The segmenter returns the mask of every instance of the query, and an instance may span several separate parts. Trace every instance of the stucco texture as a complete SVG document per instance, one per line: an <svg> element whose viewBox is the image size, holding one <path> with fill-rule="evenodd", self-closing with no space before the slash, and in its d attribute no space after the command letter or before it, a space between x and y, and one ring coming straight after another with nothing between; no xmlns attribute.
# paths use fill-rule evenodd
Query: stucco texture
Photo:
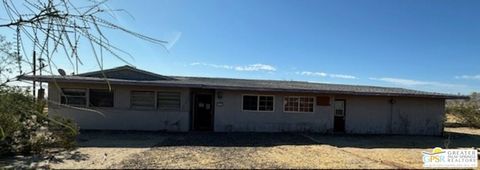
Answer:
<svg viewBox="0 0 480 170"><path fill-rule="evenodd" d="M355 134L400 134L423 135L440 135L443 130L444 108L444 99L409 97L395 97L339 95L304 93L289 93L229 90L216 90L214 97L214 131L219 132L317 132L326 133L333 132L334 123L334 99L344 99L346 103L345 132ZM190 113L191 90L187 88L129 86L121 85L112 85L114 96L114 108L95 108L87 107L79 109L49 103L49 114L54 115L61 115L75 120L82 129L129 130L152 130L185 131L191 130ZM130 92L133 90L174 91L181 93L181 108L179 112L166 112L155 110L138 110L130 108ZM315 104L313 113L293 112L284 112L283 104L285 96L328 96L331 104L323 107ZM274 95L274 111L270 112L248 111L242 111L242 98L244 94ZM53 103L60 103L60 97L59 88L74 88L107 89L108 85L92 84L61 84L49 83L49 100ZM101 113L93 112L87 110L95 110Z"/></svg>
<svg viewBox="0 0 480 170"><path fill-rule="evenodd" d="M353 134L401 134L424 135L440 135L443 130L444 104L444 99L401 97L350 96L339 96L324 94L275 93L246 91L221 91L223 96L222 99L216 99L216 103L221 102L223 105L216 105L215 110L215 131L225 132L232 131L286 132L297 131L320 132L333 132L334 102L335 99L342 99L346 100L345 132ZM321 106L315 105L314 113L292 112L284 112L283 108L284 96L330 96L330 106ZM242 107L242 95L247 94L273 95L275 99L274 112L265 112L243 111Z"/></svg>
<svg viewBox="0 0 480 170"><path fill-rule="evenodd" d="M444 99L417 98L403 97L373 97L351 96L347 96L339 98L346 99L346 133L369 134L401 134L424 135L440 135L443 130L444 106Z"/></svg>
<svg viewBox="0 0 480 170"><path fill-rule="evenodd" d="M110 130L144 130L157 131L161 130L174 131L189 131L189 118L190 110L189 89L185 88L162 88L134 86L123 86L113 85L111 86L114 93L114 108L86 107L70 107L57 104L60 102L60 88L77 88L100 89L108 89L108 85L78 84L56 84L50 83L48 92L50 101L49 106L49 115L60 115L75 120L81 129ZM130 94L132 90L143 91L166 91L181 92L181 107L180 111L171 112L167 111L160 111L155 109L143 110L130 108Z"/></svg>
<svg viewBox="0 0 480 170"><path fill-rule="evenodd" d="M253 92L255 91L217 91L223 93L222 99L216 99L215 116L215 131L223 132L236 131L247 131L270 132L284 132L299 131L322 132L328 132L332 126L333 120L333 106L315 106L313 113L297 112L284 112L283 105L283 96L311 96L315 97L315 95L309 94L283 93ZM274 95L274 111L244 111L242 108L242 96L246 94L253 95ZM224 105L218 105L219 101ZM329 100L334 100L331 96Z"/></svg>

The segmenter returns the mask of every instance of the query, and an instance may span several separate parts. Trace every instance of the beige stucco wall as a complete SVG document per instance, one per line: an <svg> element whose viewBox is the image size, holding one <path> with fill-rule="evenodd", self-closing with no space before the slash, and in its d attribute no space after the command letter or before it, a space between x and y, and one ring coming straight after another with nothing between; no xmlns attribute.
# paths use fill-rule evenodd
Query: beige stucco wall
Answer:
<svg viewBox="0 0 480 170"><path fill-rule="evenodd" d="M445 109L445 99L436 99L414 98L398 98L395 103L393 107L393 116L392 133L397 134L408 134L431 135L440 135L443 131L443 124L445 117L444 111Z"/></svg>
<svg viewBox="0 0 480 170"><path fill-rule="evenodd" d="M401 97L377 97L355 96L336 96L336 98L342 99L346 99L346 133L371 134L404 134L427 135L440 135L443 130L444 108L444 99L421 98ZM392 99L394 100L393 104L389 101Z"/></svg>
<svg viewBox="0 0 480 170"><path fill-rule="evenodd" d="M290 93L277 93L245 91L226 91L220 90L216 93L222 93L222 99L219 99L216 95L215 117L214 130L219 132L238 131L278 132L300 131L323 132L329 131L333 125L333 106L315 106L313 113L300 113L284 112L283 109L283 96L297 96L300 94ZM272 95L274 96L274 112L242 111L242 95L249 94ZM308 96L316 96L311 94L302 94ZM330 96L331 103L333 103L333 98Z"/></svg>
<svg viewBox="0 0 480 170"><path fill-rule="evenodd" d="M214 131L220 132L239 131L276 132L302 131L317 132L333 132L334 99L346 99L346 133L359 134L403 134L426 135L440 135L443 130L444 106L444 99L400 97L350 96L304 93L287 93L246 91L217 90L215 96ZM61 115L75 120L82 129L134 130L153 130L186 131L190 130L190 90L186 88L173 88L126 86L112 86L114 97L114 108L93 108L89 107L78 109L70 108L49 103L49 114L54 115ZM133 90L177 91L181 93L181 112L165 112L154 110L136 110L130 108L130 93ZM330 106L315 106L313 113L292 113L283 111L283 101L285 96L330 96ZM274 95L274 112L242 111L242 94ZM79 88L102 89L109 88L105 85L79 84L57 84L61 87L70 88ZM49 98L53 103L61 101L58 87L50 82L49 87ZM101 114L87 110L89 109L99 111ZM394 98L394 104L389 103ZM221 92L221 98L218 97Z"/></svg>
<svg viewBox="0 0 480 170"><path fill-rule="evenodd" d="M51 102L49 105L49 113L51 116L60 115L75 120L81 129L94 129L117 130L148 130L189 131L189 118L190 110L189 89L185 88L171 88L149 87L125 86L111 85L114 93L114 108L100 108L90 107L74 108L53 104L60 102L60 92L58 87L67 88L107 89L108 85L90 84L71 84L59 83L58 86L53 83L49 83L48 97ZM170 112L154 110L138 110L130 108L130 92L133 90L175 91L181 93L181 110L178 112Z"/></svg>
<svg viewBox="0 0 480 170"><path fill-rule="evenodd" d="M346 110L345 125L346 133L359 134L403 134L426 135L440 135L443 130L444 104L444 99L397 97L353 96L330 95L320 94L278 93L243 91L231 91L219 90L222 94L222 100L216 97L215 118L215 124L214 129L221 132L230 131L250 131L273 132L298 131L325 132L333 132L333 127L334 99L346 99ZM314 113L292 113L283 111L283 101L285 96L330 96L330 106L315 106ZM255 112L242 110L242 94L274 95L275 101L274 112ZM394 105L389 101L394 98Z"/></svg>

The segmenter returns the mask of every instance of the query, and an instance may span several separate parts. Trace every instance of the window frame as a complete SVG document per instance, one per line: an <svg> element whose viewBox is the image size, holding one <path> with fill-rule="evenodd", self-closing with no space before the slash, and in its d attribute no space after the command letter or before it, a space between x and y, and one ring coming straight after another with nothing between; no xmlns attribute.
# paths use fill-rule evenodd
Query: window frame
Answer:
<svg viewBox="0 0 480 170"><path fill-rule="evenodd" d="M155 91L155 109L160 112L181 112L182 110L182 92L180 91L169 91L157 90L159 91ZM159 105L159 101L158 97L159 93L163 93L161 92L166 93L178 93L179 97L179 103L178 110L164 110L160 109Z"/></svg>
<svg viewBox="0 0 480 170"><path fill-rule="evenodd" d="M154 90L130 90L130 104L129 108L135 110L157 110L157 92ZM149 108L151 107L134 106L133 105L133 95L131 95L135 92L153 92L153 107Z"/></svg>
<svg viewBox="0 0 480 170"><path fill-rule="evenodd" d="M114 89L108 90L110 89L100 89L102 88L97 89L93 88L89 88L87 89L88 93L87 107L96 108L115 108L115 95L116 97ZM91 106L90 98L91 96L91 91L93 90L105 90L112 93L112 105L111 107L101 106Z"/></svg>
<svg viewBox="0 0 480 170"><path fill-rule="evenodd" d="M315 111L316 101L315 96L284 96L283 99L283 112L288 113L315 113ZM313 112L300 111L300 98L311 98L313 99L312 108L313 106L312 111ZM297 105L298 111L286 111L286 99L288 98L296 98L298 99L298 103Z"/></svg>
<svg viewBox="0 0 480 170"><path fill-rule="evenodd" d="M241 100L242 100L241 104L241 108L242 112L275 112L275 95L268 95L252 94L242 94ZM256 96L257 98L257 110L244 110L244 96ZM259 110L260 106L260 96L271 97L272 97L272 110Z"/></svg>
<svg viewBox="0 0 480 170"><path fill-rule="evenodd" d="M183 99L182 95L182 91L178 91L162 90L130 90L130 103L129 108L133 110L148 110L160 112L182 112L182 105L183 107L182 99ZM158 93L162 93L160 92L174 93L178 93L179 95L179 105L180 103L178 110L165 110L159 109L158 100ZM151 108L146 108L132 107L133 100L132 93L135 92L153 92L154 98L154 106Z"/></svg>
<svg viewBox="0 0 480 170"><path fill-rule="evenodd" d="M87 88L72 88L69 87L65 88L60 88L59 99L61 100L59 101L60 105L64 105L76 107L88 107L89 99L89 89ZM82 105L78 104L74 104L62 103L62 98L67 96L65 95L64 90L64 89L69 89L84 90L84 94L85 93L83 97L85 98L85 104Z"/></svg>

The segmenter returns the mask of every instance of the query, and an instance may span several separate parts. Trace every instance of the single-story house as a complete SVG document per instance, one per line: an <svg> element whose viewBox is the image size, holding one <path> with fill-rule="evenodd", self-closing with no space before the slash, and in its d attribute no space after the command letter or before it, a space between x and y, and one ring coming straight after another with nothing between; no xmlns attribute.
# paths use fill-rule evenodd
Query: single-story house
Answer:
<svg viewBox="0 0 480 170"><path fill-rule="evenodd" d="M58 75L24 76L19 79L48 82L49 115L60 115L75 120L81 129L118 130L189 131L242 132L248 131L263 132L288 132L297 131L320 132L339 132L359 134L395 134L438 135L442 134L445 115L445 100L466 98L466 96L444 94L397 88L315 83L296 81L258 80L222 78L167 76L157 74L128 66L117 67L117 68L74 75L62 76Z"/></svg>

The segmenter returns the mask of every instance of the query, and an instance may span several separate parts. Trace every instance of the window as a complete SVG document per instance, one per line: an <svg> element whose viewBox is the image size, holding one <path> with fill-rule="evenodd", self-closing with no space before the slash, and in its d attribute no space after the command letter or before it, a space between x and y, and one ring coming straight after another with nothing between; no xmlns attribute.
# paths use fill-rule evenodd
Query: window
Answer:
<svg viewBox="0 0 480 170"><path fill-rule="evenodd" d="M97 89L90 89L89 92L89 106L94 107L113 107L114 103L113 98L113 93L111 90Z"/></svg>
<svg viewBox="0 0 480 170"><path fill-rule="evenodd" d="M158 92L157 95L157 106L158 110L176 111L180 111L181 102L180 97L181 96L179 92Z"/></svg>
<svg viewBox="0 0 480 170"><path fill-rule="evenodd" d="M256 112L258 105L258 96L243 96L243 110L255 110Z"/></svg>
<svg viewBox="0 0 480 170"><path fill-rule="evenodd" d="M284 104L284 111L298 111L299 103L298 98L292 97L285 97Z"/></svg>
<svg viewBox="0 0 480 170"><path fill-rule="evenodd" d="M264 111L273 111L273 96L259 96L259 109L257 110Z"/></svg>
<svg viewBox="0 0 480 170"><path fill-rule="evenodd" d="M330 106L330 97L326 96L317 96L316 98L316 102L318 106Z"/></svg>
<svg viewBox="0 0 480 170"><path fill-rule="evenodd" d="M288 96L284 98L284 111L287 112L313 112L314 110L314 98L312 97L300 96L302 97L294 97Z"/></svg>
<svg viewBox="0 0 480 170"><path fill-rule="evenodd" d="M154 109L155 107L155 93L152 91L132 91L131 94L131 108L140 109Z"/></svg>
<svg viewBox="0 0 480 170"><path fill-rule="evenodd" d="M86 89L72 89L64 88L62 89L61 100L61 104L71 105L76 106L86 106Z"/></svg>
<svg viewBox="0 0 480 170"><path fill-rule="evenodd" d="M273 111L274 105L274 97L272 96L264 96L248 95L244 95L243 98L243 110L252 111Z"/></svg>

